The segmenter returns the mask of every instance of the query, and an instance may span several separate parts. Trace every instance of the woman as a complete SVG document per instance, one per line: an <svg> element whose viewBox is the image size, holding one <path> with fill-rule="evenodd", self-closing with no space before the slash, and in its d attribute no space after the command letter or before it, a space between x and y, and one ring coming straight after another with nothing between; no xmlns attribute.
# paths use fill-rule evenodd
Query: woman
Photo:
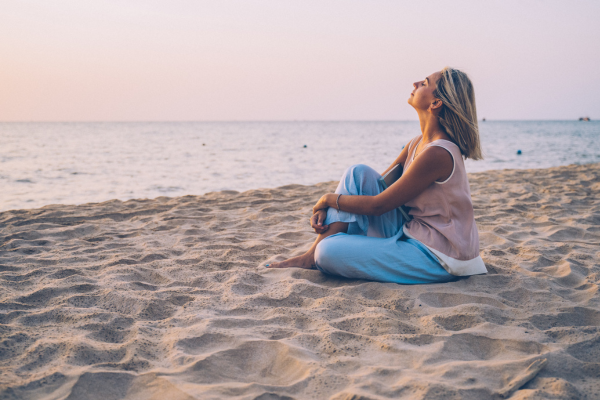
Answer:
<svg viewBox="0 0 600 400"><path fill-rule="evenodd" d="M460 277L488 272L479 254L479 240L463 158L482 159L473 86L467 75L458 70L447 67L416 83L407 102L417 111L422 133L405 146L397 158L383 174L398 164L403 168L402 176L386 190L378 179L382 176L366 165L354 165L344 173L335 193L323 195L313 208L311 225L319 235L310 249L303 255L267 266L271 268L301 267L310 268L315 267L325 273L347 277L405 284L415 284L453 281ZM409 220L402 216L399 206L409 207Z"/></svg>

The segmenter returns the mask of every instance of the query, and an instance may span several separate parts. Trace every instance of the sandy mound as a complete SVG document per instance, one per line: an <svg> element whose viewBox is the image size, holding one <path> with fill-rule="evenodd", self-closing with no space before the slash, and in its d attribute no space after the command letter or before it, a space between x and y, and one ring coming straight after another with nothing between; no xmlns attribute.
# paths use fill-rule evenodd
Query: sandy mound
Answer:
<svg viewBox="0 0 600 400"><path fill-rule="evenodd" d="M58 205L0 213L0 399L337 399L481 399L488 398L543 399L600 398L600 300L597 293L600 280L600 164L525 171L495 171L470 175L483 256L490 273L449 284L405 286L327 277L317 271L264 269L263 264L302 252L314 237L308 224L311 207L321 194L335 189L335 183L204 195L69 206Z"/></svg>

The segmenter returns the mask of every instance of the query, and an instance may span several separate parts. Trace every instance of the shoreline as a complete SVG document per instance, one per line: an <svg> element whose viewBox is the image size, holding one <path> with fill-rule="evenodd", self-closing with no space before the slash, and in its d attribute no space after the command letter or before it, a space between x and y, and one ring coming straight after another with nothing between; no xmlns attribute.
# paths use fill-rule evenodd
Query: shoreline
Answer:
<svg viewBox="0 0 600 400"><path fill-rule="evenodd" d="M191 194L176 196L159 196L151 198L145 198L141 197L128 199L124 200L116 198L100 201L96 201L80 203L53 203L31 208L20 208L4 210L0 210L0 214L8 212L12 212L29 211L43 209L47 207L64 206L74 207L92 205L101 205L105 203L116 201L124 203L130 201L150 201L162 199L174 200L175 199L189 197L200 197L208 195L212 195L222 193L226 195L240 195L247 192L269 190L284 188L291 186L302 186L306 187L337 184L337 181L326 181L313 184L298 184L292 183L275 187L262 187L240 191L233 189L227 189L211 191L201 194ZM468 173L469 179L473 176L483 175L496 172L507 172L528 171L530 172L543 170L544 171L560 168L571 167L587 166L596 164L600 165L597 161L581 164L571 164L545 168L544 167L523 169L516 168L494 169Z"/></svg>
<svg viewBox="0 0 600 400"><path fill-rule="evenodd" d="M313 270L267 270L262 265L304 252L315 237L307 223L312 206L324 192L334 191L337 181L307 186L293 184L270 189L212 192L201 195L66 205L0 211L0 398L76 398L93 393L94 398L240 398L328 398L339 400L363 396L370 399L401 398L497 397L530 398L600 398L600 297L600 163L525 170L517 169L493 170L469 174L482 257L490 273L447 284L410 286L334 278Z"/></svg>

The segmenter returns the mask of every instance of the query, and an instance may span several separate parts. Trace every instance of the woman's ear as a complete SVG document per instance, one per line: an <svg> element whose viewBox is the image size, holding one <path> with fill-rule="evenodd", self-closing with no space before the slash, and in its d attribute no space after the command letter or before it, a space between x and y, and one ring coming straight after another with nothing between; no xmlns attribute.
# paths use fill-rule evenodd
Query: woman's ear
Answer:
<svg viewBox="0 0 600 400"><path fill-rule="evenodd" d="M441 110L443 103L440 99L435 99L430 105L429 109L427 110L430 112L437 115Z"/></svg>
<svg viewBox="0 0 600 400"><path fill-rule="evenodd" d="M443 104L441 100L442 99L436 99L431 103L430 108L432 111L437 109L441 108L442 104Z"/></svg>

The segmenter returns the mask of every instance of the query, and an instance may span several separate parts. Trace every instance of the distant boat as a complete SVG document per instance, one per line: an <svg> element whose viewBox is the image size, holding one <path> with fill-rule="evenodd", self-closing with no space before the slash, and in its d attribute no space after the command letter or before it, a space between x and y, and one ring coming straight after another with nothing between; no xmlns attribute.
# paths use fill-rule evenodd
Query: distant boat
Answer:
<svg viewBox="0 0 600 400"><path fill-rule="evenodd" d="M590 121L592 120L588 117L581 117L580 116L579 121Z"/></svg>
<svg viewBox="0 0 600 400"><path fill-rule="evenodd" d="M484 118L483 117L482 122L485 122L486 120L486 118Z"/></svg>

